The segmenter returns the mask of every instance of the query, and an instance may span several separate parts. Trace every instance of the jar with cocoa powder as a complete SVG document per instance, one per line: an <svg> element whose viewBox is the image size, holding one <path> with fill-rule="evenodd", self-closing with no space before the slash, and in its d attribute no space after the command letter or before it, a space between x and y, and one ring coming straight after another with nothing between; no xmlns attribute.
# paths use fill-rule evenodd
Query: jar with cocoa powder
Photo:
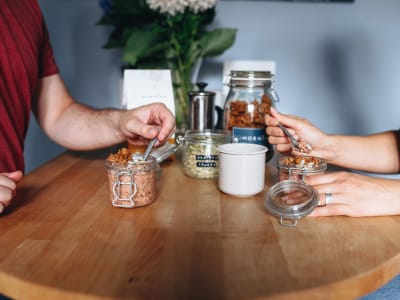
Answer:
<svg viewBox="0 0 400 300"><path fill-rule="evenodd" d="M250 143L263 145L268 148L266 160L269 161L272 157L274 153L273 147L269 144L265 129L266 129L264 117L269 111L274 102L280 101L275 89L275 79L272 73L265 71L231 71L228 84L229 90L224 107L224 129L232 133L232 141L240 143Z"/></svg>
<svg viewBox="0 0 400 300"><path fill-rule="evenodd" d="M115 154L110 154L107 159L106 164L108 173L109 197L111 204L116 207L132 208L141 207L153 203L157 198L159 191L159 183L161 175L161 169L157 161L153 156L149 156L146 160L143 160L142 155L136 154L132 154L127 148L122 148Z"/></svg>
<svg viewBox="0 0 400 300"><path fill-rule="evenodd" d="M294 156L288 155L284 155L279 158L278 164L279 176L279 181L286 180L303 180L305 176L325 173L327 169L327 164L325 160L321 158L317 157L309 156L300 156L302 155Z"/></svg>

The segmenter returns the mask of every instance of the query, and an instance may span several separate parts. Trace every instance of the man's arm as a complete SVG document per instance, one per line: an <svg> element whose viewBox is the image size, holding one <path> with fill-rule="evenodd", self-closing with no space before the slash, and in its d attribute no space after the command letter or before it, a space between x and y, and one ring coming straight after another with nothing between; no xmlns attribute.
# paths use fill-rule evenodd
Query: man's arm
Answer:
<svg viewBox="0 0 400 300"><path fill-rule="evenodd" d="M60 75L56 74L41 79L38 89L37 96L34 102L33 111L41 127L50 138L57 143L69 149L78 150L87 150L105 147L117 144L122 142L128 140L138 143L144 143L139 138L151 139L158 135L159 142L164 142L172 132L175 125L172 113L162 104L154 104L131 110L105 109L93 109L75 101L69 93ZM161 131L158 133L157 128Z"/></svg>

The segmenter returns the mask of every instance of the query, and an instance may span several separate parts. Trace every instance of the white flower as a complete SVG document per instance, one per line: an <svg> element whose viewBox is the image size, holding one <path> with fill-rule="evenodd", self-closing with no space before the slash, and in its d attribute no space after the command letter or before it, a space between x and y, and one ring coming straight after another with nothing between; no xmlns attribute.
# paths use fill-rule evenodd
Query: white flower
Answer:
<svg viewBox="0 0 400 300"><path fill-rule="evenodd" d="M188 5L188 1L186 0L146 0L146 2L152 10L158 11L161 13L165 13L170 15L173 16L177 13L183 13L185 9Z"/></svg>
<svg viewBox="0 0 400 300"><path fill-rule="evenodd" d="M187 0L189 8L196 13L205 11L205 10L213 8L216 5L217 1L218 0Z"/></svg>
<svg viewBox="0 0 400 300"><path fill-rule="evenodd" d="M205 10L213 8L216 4L217 0L146 0L146 2L150 8L150 9L173 16L177 13L183 13L187 7L196 13L205 11Z"/></svg>

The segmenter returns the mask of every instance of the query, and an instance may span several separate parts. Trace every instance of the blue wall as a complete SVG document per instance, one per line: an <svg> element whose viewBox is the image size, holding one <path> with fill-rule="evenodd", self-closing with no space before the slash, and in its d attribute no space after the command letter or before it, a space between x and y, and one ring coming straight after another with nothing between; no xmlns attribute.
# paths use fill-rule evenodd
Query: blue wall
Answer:
<svg viewBox="0 0 400 300"><path fill-rule="evenodd" d="M355 134L366 134L400 127L400 15L400 0L355 0L354 4L299 3L264 1L219 1L217 9L217 15L213 27L238 27L237 39L233 47L217 58L204 60L200 73L200 80L208 82L210 89L222 90L222 64L224 60L240 59L275 60L277 69L277 89L282 101L276 107L283 112L304 116L325 131L332 133ZM47 22L56 58L65 82L76 99L95 107L120 107L120 78L118 51L105 50L101 48L107 38L109 29L95 25L102 13L95 0L39 0ZM49 141L32 120L26 144L27 172L60 153L63 149Z"/></svg>

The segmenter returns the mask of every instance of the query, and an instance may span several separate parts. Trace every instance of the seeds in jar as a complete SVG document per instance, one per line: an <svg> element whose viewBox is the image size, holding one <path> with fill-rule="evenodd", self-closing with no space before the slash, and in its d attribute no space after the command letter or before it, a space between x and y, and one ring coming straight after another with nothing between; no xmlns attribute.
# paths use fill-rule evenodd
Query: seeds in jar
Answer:
<svg viewBox="0 0 400 300"><path fill-rule="evenodd" d="M196 178L200 178L205 179L214 178L218 176L218 158L217 145L209 143L192 143L188 142L182 156L183 168L184 174L191 177Z"/></svg>

